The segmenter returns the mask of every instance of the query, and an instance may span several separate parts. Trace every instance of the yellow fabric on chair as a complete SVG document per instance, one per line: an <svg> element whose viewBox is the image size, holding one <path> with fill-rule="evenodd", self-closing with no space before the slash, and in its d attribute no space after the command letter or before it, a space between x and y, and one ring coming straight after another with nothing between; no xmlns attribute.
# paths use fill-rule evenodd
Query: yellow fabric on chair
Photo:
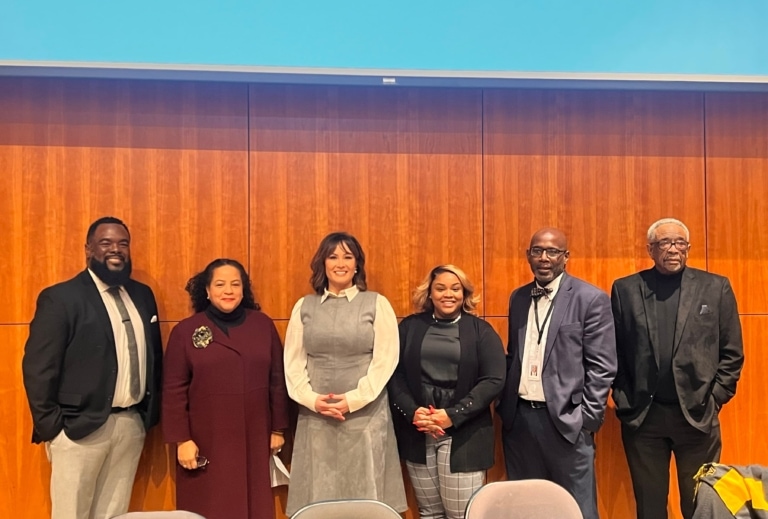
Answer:
<svg viewBox="0 0 768 519"><path fill-rule="evenodd" d="M768 519L768 499L764 482L768 475L768 468L757 465L741 466L734 466L715 463L709 463L702 466L694 478L696 482L696 486L694 519L723 519L727 518L746 519Z"/></svg>

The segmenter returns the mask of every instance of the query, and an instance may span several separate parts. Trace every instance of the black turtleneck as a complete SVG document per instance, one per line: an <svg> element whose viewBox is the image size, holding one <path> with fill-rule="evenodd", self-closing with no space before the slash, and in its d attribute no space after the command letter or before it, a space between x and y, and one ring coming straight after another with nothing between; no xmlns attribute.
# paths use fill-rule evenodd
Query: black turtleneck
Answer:
<svg viewBox="0 0 768 519"><path fill-rule="evenodd" d="M214 323L218 327L229 337L228 329L230 328L237 327L243 323L245 319L245 308L241 303L232 311L228 313L223 312L217 308L210 304L205 311L206 314Z"/></svg>
<svg viewBox="0 0 768 519"><path fill-rule="evenodd" d="M654 269L656 285L655 296L655 306L656 320L658 327L659 377L655 397L658 402L665 403L676 403L678 399L672 371L672 363L676 325L680 295L681 282L683 271L670 275L666 275Z"/></svg>

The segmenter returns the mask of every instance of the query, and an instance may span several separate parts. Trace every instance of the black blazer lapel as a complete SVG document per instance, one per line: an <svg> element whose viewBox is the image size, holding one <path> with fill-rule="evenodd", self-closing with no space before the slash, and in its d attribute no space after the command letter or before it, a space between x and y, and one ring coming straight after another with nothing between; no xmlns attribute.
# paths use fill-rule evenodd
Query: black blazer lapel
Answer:
<svg viewBox="0 0 768 519"><path fill-rule="evenodd" d="M85 270L78 276L83 284L83 290L86 301L93 307L97 314L102 325L104 331L110 343L114 348L115 342L114 333L112 327L111 321L102 297L89 272Z"/></svg>
<svg viewBox="0 0 768 519"><path fill-rule="evenodd" d="M649 346L653 354L657 369L659 365L659 354L657 345L659 340L658 331L658 321L656 318L655 302L656 286L656 281L655 272L651 269L641 273L639 287L643 305L650 342Z"/></svg>
<svg viewBox="0 0 768 519"><path fill-rule="evenodd" d="M693 270L687 268L683 273L681 281L680 298L675 329L675 336L673 346L673 355L676 352L689 316L694 307L693 302L696 300L701 283L696 283L696 276Z"/></svg>
<svg viewBox="0 0 768 519"><path fill-rule="evenodd" d="M535 282L532 282L519 289L513 301L514 308L511 313L516 316L516 328L518 336L517 346L518 352L518 359L522 362L525 343L525 338L527 331L527 324L531 301L530 294L531 289L535 286Z"/></svg>
<svg viewBox="0 0 768 519"><path fill-rule="evenodd" d="M457 381L455 395L466 395L470 391L477 376L477 351L476 346L478 335L474 320L466 314L463 314L458 324L459 328L460 358L457 375Z"/></svg>
<svg viewBox="0 0 768 519"><path fill-rule="evenodd" d="M412 394L418 398L421 393L421 348L424 337L428 328L430 316L426 313L422 313L418 318L413 321L407 332L406 343L407 347L404 352L404 357L401 362L405 361L407 385Z"/></svg>
<svg viewBox="0 0 768 519"><path fill-rule="evenodd" d="M550 322L548 326L547 337L542 368L546 367L549 358L552 353L555 340L558 334L559 328L568 310L573 293L573 287L569 276L565 273L552 303L554 306Z"/></svg>

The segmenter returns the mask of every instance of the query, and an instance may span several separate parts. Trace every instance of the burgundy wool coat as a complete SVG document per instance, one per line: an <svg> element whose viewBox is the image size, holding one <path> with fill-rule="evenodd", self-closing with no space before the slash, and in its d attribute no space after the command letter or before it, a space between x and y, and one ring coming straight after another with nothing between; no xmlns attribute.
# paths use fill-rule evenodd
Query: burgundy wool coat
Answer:
<svg viewBox="0 0 768 519"><path fill-rule="evenodd" d="M270 433L274 430L285 430L288 426L288 398L284 378L282 345L272 320L260 311L247 310L243 324L229 329L229 337L202 312L183 320L172 330L164 359L162 426L165 440L175 454L176 443L192 439L199 447L199 455L208 458L210 464L203 469L187 471L176 462L176 492L178 509L193 511L209 519L259 519L274 517L274 507L269 475ZM192 338L196 328L208 326L214 339L204 348L195 348Z"/></svg>

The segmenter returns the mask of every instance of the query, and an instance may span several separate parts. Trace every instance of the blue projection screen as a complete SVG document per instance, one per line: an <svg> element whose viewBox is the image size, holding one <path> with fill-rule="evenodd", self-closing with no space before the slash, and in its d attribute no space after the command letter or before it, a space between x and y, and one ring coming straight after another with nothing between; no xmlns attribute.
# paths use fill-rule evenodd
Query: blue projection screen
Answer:
<svg viewBox="0 0 768 519"><path fill-rule="evenodd" d="M768 89L768 0L636 0L473 0L391 0L385 1L233 0L137 0L121 3L87 0L0 0L0 75L46 75L100 77L131 77L399 85L532 85L554 81L592 87L599 84L679 88Z"/></svg>

